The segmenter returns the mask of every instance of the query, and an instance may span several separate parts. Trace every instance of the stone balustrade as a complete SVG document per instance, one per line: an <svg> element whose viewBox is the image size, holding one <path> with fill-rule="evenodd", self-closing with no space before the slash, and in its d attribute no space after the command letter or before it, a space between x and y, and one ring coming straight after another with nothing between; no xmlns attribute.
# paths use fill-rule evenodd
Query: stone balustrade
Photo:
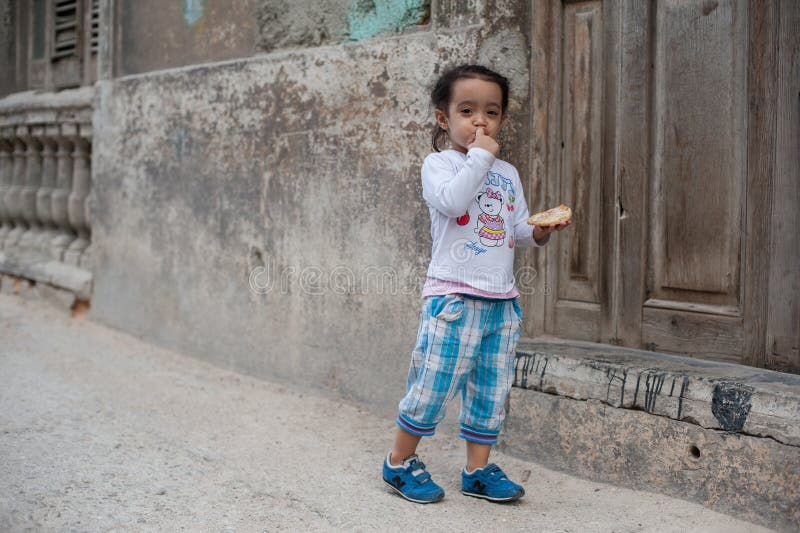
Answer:
<svg viewBox="0 0 800 533"><path fill-rule="evenodd" d="M55 94L19 93L0 100L0 272L46 282L79 292L82 298L88 297L92 269L91 220L88 200L91 190L92 105L93 89L89 87Z"/></svg>

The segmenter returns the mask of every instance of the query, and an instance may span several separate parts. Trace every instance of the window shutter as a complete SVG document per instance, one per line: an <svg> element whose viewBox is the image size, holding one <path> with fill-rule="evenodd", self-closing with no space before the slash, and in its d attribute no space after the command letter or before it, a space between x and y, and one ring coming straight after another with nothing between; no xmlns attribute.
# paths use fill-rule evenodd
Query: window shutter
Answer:
<svg viewBox="0 0 800 533"><path fill-rule="evenodd" d="M99 16L100 18L99 0L91 0L90 27L90 46L91 54L96 55L99 47Z"/></svg>
<svg viewBox="0 0 800 533"><path fill-rule="evenodd" d="M52 59L55 60L66 57L77 56L78 34L78 23L79 17L78 0L54 0L54 29L53 50Z"/></svg>

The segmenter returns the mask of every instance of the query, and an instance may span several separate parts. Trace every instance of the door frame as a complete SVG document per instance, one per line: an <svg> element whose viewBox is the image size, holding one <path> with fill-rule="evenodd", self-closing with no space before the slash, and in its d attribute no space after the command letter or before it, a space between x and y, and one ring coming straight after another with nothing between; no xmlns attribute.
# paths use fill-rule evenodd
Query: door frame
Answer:
<svg viewBox="0 0 800 533"><path fill-rule="evenodd" d="M599 311L594 342L642 348L643 306L647 299L648 227L648 193L652 172L653 137L651 127L653 70L650 64L653 50L650 36L655 24L656 1L603 0L602 5L604 78L602 102L603 107L601 183L599 214ZM780 0L763 3L747 2L747 44L745 73L747 84L746 134L747 144L741 279L742 289L741 313L744 339L740 363L760 367L767 366L767 337L771 270L780 265L770 264L770 243L776 150L779 14ZM561 153L560 128L561 44L562 12L571 1L532 0L531 18L531 95L529 167L532 175L526 187L531 213L561 203L558 197ZM553 311L558 288L558 235L553 236L555 241L534 255L523 255L527 265L534 261L539 279L537 290L522 297L522 305L527 317L522 336L532 340L554 338Z"/></svg>

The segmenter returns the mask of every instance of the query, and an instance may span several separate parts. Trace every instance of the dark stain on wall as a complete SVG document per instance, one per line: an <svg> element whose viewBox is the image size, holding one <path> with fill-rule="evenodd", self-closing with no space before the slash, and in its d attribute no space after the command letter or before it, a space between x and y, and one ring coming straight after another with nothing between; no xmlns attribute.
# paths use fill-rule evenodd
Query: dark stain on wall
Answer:
<svg viewBox="0 0 800 533"><path fill-rule="evenodd" d="M531 389L546 392L543 387L544 383L544 377L547 371L547 366L551 359L558 359L556 355L539 352L528 353L518 353L516 357L514 381L511 386ZM534 375L538 378L535 383L529 381L530 375Z"/></svg>
<svg viewBox="0 0 800 533"><path fill-rule="evenodd" d="M749 386L733 382L720 382L714 386L712 401L712 412L722 428L727 431L738 431L742 429L748 417L751 407L751 398L754 389Z"/></svg>

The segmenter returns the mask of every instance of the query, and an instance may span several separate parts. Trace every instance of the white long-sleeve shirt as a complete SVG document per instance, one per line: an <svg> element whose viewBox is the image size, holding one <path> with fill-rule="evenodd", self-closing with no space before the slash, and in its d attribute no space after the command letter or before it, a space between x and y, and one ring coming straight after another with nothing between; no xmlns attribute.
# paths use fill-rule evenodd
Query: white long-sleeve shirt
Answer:
<svg viewBox="0 0 800 533"><path fill-rule="evenodd" d="M527 224L529 213L518 172L513 165L495 158L489 151L474 147L466 154L452 149L427 155L422 167L423 196L429 207L431 221L432 255L427 274L429 278L462 283L488 293L505 294L514 290L514 247L542 247L533 238L534 226Z"/></svg>

